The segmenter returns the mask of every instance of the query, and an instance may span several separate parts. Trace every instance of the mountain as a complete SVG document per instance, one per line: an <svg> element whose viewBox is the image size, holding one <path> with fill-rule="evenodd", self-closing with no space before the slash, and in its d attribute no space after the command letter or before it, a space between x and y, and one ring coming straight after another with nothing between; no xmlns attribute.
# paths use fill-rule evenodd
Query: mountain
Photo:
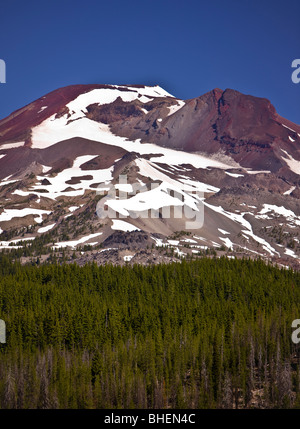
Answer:
<svg viewBox="0 0 300 429"><path fill-rule="evenodd" d="M260 257L281 265L299 269L300 253L299 235L300 219L300 126L278 115L273 105L266 99L245 95L231 89L215 89L199 97L188 100L177 99L158 86L126 85L72 85L52 92L18 110L0 122L0 248L13 250L26 261L37 255L43 261L54 257L75 258L80 265L88 261L120 263L151 263L166 262L183 257L196 257L206 254L235 257Z"/></svg>

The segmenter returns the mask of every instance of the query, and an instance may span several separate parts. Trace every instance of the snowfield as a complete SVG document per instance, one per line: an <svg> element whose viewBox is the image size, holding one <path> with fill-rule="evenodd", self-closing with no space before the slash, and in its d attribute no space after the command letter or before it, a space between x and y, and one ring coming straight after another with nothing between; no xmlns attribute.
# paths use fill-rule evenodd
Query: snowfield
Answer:
<svg viewBox="0 0 300 429"><path fill-rule="evenodd" d="M113 221L112 219L113 225L110 227L114 230L120 230L126 232L136 231L140 231L140 229L129 223L122 220L116 219L114 219Z"/></svg>
<svg viewBox="0 0 300 429"><path fill-rule="evenodd" d="M88 190L93 183L98 182L107 182L112 180L112 176L113 166L107 169L97 170L81 170L80 166L85 163L96 157L95 155L88 155L84 156L81 156L75 159L72 167L66 169L60 172L54 177L46 177L50 184L44 186L39 183L35 185L27 191L16 190L15 193L24 196L31 194L42 195L36 190L45 190L46 192L42 194L43 196L54 200L61 196L79 196L84 194L85 190ZM92 179L86 180L80 180L79 183L73 184L65 183L71 180L72 177L79 178L82 176L92 176ZM42 176L37 176L37 180L41 181L45 178ZM72 188L73 190L66 191L67 188Z"/></svg>
<svg viewBox="0 0 300 429"><path fill-rule="evenodd" d="M262 210L258 213L262 215L263 215L267 213L272 213L272 212L280 216L280 215L286 217L287 220L292 222L299 226L300 226L300 221L296 215L292 210L289 210L282 206L280 207L275 205L265 204L264 204ZM271 219L270 217L266 216L267 219Z"/></svg>
<svg viewBox="0 0 300 429"><path fill-rule="evenodd" d="M68 247L75 248L79 245L85 243L83 244L94 245L98 243L96 242L90 243L86 243L91 239L97 237L103 234L102 232L99 233L95 233L81 238L77 240L68 241L55 243L55 245L51 247L54 248L63 248Z"/></svg>
<svg viewBox="0 0 300 429"><path fill-rule="evenodd" d="M252 225L243 217L245 213L243 214L232 213L224 210L221 206L214 206L204 201L204 205L217 212L227 217L233 221L238 223L245 227L246 229L241 231L248 236L249 236L260 244L262 245L263 249L269 253L271 255L275 255L276 253L279 257L279 253L266 241L260 237L254 234L252 229ZM229 243L228 240L227 243Z"/></svg>
<svg viewBox="0 0 300 429"><path fill-rule="evenodd" d="M39 228L37 231L39 233L43 233L47 232L53 228L56 224L55 223L44 227Z"/></svg>
<svg viewBox="0 0 300 429"><path fill-rule="evenodd" d="M37 223L41 223L43 220L43 214L49 214L52 212L46 210L30 208L25 208L21 209L5 209L0 215L0 222L9 221L15 218L28 216L29 215L35 215L34 219Z"/></svg>
<svg viewBox="0 0 300 429"><path fill-rule="evenodd" d="M287 155L287 159L286 157L282 157L282 159L286 162L290 169L291 170L295 173L299 175L300 175L300 161L296 160L286 151L282 149L281 150Z"/></svg>
<svg viewBox="0 0 300 429"><path fill-rule="evenodd" d="M178 100L177 103L177 105L173 105L169 107L169 112L167 116L171 116L172 115L179 110L185 105L185 102L181 100Z"/></svg>

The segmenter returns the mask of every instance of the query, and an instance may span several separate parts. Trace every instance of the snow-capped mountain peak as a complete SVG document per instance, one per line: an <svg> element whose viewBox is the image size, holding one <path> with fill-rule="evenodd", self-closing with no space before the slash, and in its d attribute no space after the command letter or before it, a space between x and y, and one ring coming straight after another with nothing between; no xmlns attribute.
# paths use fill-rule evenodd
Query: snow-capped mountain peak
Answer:
<svg viewBox="0 0 300 429"><path fill-rule="evenodd" d="M216 89L202 96L188 100L177 99L158 86L126 85L75 85L53 91L0 121L0 234L1 247L10 247L22 238L32 243L47 233L46 249L65 247L72 249L89 245L89 253L81 255L81 259L95 257L102 261L109 252L119 252L122 247L135 247L136 253L129 263L143 259L141 251L146 247L171 248L173 257L200 254L209 250L222 254L230 249L233 256L263 257L298 267L299 255L299 220L300 127L279 116L268 100L242 94L236 91ZM109 210L114 216L99 216Z"/></svg>

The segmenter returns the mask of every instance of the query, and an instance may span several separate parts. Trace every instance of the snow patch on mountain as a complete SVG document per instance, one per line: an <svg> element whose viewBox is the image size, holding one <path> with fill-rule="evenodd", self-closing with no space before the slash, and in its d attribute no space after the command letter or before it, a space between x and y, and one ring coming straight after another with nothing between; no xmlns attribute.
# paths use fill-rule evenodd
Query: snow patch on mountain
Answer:
<svg viewBox="0 0 300 429"><path fill-rule="evenodd" d="M293 186L291 188L283 193L283 195L290 195L296 188L297 187Z"/></svg>
<svg viewBox="0 0 300 429"><path fill-rule="evenodd" d="M122 87L118 86L113 89L109 88L96 89L80 95L77 98L66 105L71 113L69 120L74 120L80 118L82 118L87 111L87 107L93 104L104 105L113 103L117 98L121 98L123 102L131 102L139 98L142 103L146 103L153 100L154 97L164 97L171 96L159 87L148 87L142 88ZM128 90L118 90L118 88L126 89Z"/></svg>
<svg viewBox="0 0 300 429"><path fill-rule="evenodd" d="M224 238L223 237L219 237L219 239L223 241L226 247L230 249L233 249L234 244L228 237Z"/></svg>
<svg viewBox="0 0 300 429"><path fill-rule="evenodd" d="M245 177L243 176L245 175L241 174L232 173L225 171L225 175L226 174L232 177L236 178L241 177Z"/></svg>
<svg viewBox="0 0 300 429"><path fill-rule="evenodd" d="M296 131L287 126L283 124L282 125L282 126L288 129L293 132L297 132Z"/></svg>
<svg viewBox="0 0 300 429"><path fill-rule="evenodd" d="M102 232L98 233L90 234L87 236L85 236L77 240L75 240L60 242L55 243L55 245L51 247L54 248L63 248L68 247L75 248L79 245L84 243L88 244L89 245L94 245L98 243L96 242L90 243L86 243L89 240L99 236L103 234Z"/></svg>
<svg viewBox="0 0 300 429"><path fill-rule="evenodd" d="M39 233L43 233L47 232L53 228L56 224L55 223L50 225L49 225L38 229L37 232Z"/></svg>
<svg viewBox="0 0 300 429"><path fill-rule="evenodd" d="M171 116L172 115L182 108L185 104L185 102L181 100L177 100L177 105L173 105L169 107L169 112L167 116Z"/></svg>
<svg viewBox="0 0 300 429"><path fill-rule="evenodd" d="M140 231L140 229L130 223L127 222L122 220L116 219L112 219L113 225L110 227L114 230L120 230L126 232L136 231Z"/></svg>
<svg viewBox="0 0 300 429"><path fill-rule="evenodd" d="M25 142L25 141L21 142L19 142L13 143L5 144L0 148L3 149L12 149L24 146Z"/></svg>
<svg viewBox="0 0 300 429"><path fill-rule="evenodd" d="M112 180L112 176L113 166L109 168L100 170L81 170L80 166L97 156L93 155L87 155L85 156L81 156L75 159L72 167L66 169L60 172L54 177L47 177L50 184L44 186L39 183L33 186L31 190L22 193L24 196L34 192L39 195L37 190L43 190L47 191L42 196L52 199L55 199L61 196L78 196L84 194L85 190L90 189L90 187L95 181L100 182L106 182ZM70 184L65 183L73 178L78 178L79 183ZM87 180L79 178L83 176L92 176L92 178ZM36 176L39 181L43 181L43 176ZM65 189L70 188L74 189L70 191Z"/></svg>
<svg viewBox="0 0 300 429"><path fill-rule="evenodd" d="M224 235L230 234L231 233L220 228L218 228L218 232L219 231Z"/></svg>
<svg viewBox="0 0 300 429"><path fill-rule="evenodd" d="M203 204L213 210L227 217L233 221L238 223L242 225L242 226L246 228L245 230L242 230L243 233L249 236L262 245L263 249L267 251L272 256L276 254L279 256L279 253L265 240L258 236L253 233L252 225L243 217L245 213L241 214L234 213L226 211L220 206L217 207L207 203L206 201L203 201Z"/></svg>
<svg viewBox="0 0 300 429"><path fill-rule="evenodd" d="M286 162L290 169L291 170L295 173L299 175L300 175L300 162L299 160L295 160L288 152L282 149L281 150L287 155L287 159L286 157L282 157L282 159Z"/></svg>
<svg viewBox="0 0 300 429"><path fill-rule="evenodd" d="M143 155L147 154L160 154L159 162L171 165L189 164L197 168L205 168L212 167L224 169L233 168L228 163L224 162L198 154L185 152L161 147L154 144L146 143L141 143L139 139L134 141L130 141L125 138L114 135L111 131L108 125L96 122L87 118L81 118L75 121L69 123L66 117L57 118L53 115L38 126L33 129L32 134L32 148L46 148L63 140L79 137L103 143L120 147L129 152L136 152ZM156 156L150 159L157 160Z"/></svg>
<svg viewBox="0 0 300 429"><path fill-rule="evenodd" d="M39 209L29 208L24 208L20 209L4 209L4 210L0 215L0 222L9 221L15 218L28 216L29 215L35 215L34 219L37 223L41 223L43 220L43 214L49 214L52 212L51 211Z"/></svg>
<svg viewBox="0 0 300 429"><path fill-rule="evenodd" d="M272 217L268 216L267 213L274 213L279 216L284 216L287 220L288 221L292 223L292 225L288 225L292 227L296 225L300 226L300 221L296 215L293 211L285 208L286 207L267 204L264 204L262 210L255 216L258 218L272 219Z"/></svg>

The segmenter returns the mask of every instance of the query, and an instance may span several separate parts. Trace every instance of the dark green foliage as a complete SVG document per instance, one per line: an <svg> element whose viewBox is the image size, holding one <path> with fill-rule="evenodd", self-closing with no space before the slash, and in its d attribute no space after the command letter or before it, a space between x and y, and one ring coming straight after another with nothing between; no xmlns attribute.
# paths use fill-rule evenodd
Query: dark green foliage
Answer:
<svg viewBox="0 0 300 429"><path fill-rule="evenodd" d="M300 317L300 275L289 270L279 270L260 261L209 258L193 261L146 267L142 266L122 267L109 265L98 267L94 264L80 267L75 264L59 265L22 266L17 263L11 263L6 255L0 255L0 318L5 320L7 329L7 344L0 344L0 408L149 408L284 407L299 406L300 376L290 357L298 350L291 340L291 322Z"/></svg>

